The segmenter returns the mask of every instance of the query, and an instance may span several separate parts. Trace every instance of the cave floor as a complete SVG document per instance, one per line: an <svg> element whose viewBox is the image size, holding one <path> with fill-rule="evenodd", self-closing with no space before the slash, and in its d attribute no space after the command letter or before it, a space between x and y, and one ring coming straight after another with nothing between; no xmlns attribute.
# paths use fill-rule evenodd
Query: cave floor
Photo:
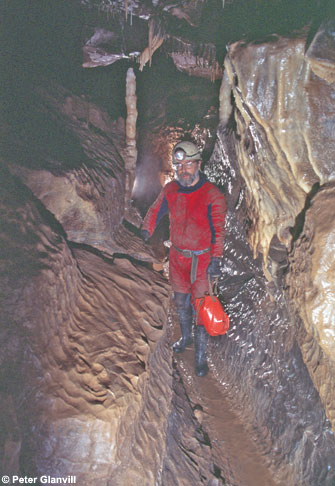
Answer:
<svg viewBox="0 0 335 486"><path fill-rule="evenodd" d="M264 461L264 456L259 452L260 448L252 437L250 432L241 421L238 412L238 407L234 410L235 405L229 397L227 385L223 386L217 381L210 363L210 350L208 359L210 371L206 377L198 377L193 373L194 359L194 348L187 348L183 354L174 357L177 368L183 377L187 377L184 384L193 409L202 409L201 418L202 426L210 438L210 444L213 457L217 464L221 463L223 474L226 480L226 484L234 486L284 486L273 478L270 471ZM174 330L174 338L178 338L178 332ZM223 458L221 452L225 451Z"/></svg>

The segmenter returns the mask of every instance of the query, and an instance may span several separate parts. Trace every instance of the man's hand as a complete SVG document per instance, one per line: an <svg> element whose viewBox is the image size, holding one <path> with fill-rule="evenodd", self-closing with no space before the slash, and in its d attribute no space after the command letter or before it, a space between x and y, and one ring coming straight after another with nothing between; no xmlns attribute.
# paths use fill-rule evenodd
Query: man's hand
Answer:
<svg viewBox="0 0 335 486"><path fill-rule="evenodd" d="M148 230L142 229L140 231L141 237L146 243L149 240L150 236L150 234Z"/></svg>
<svg viewBox="0 0 335 486"><path fill-rule="evenodd" d="M212 280L218 279L221 275L220 264L220 260L222 260L218 257L211 257L211 260L209 265L207 269L207 277L208 277Z"/></svg>

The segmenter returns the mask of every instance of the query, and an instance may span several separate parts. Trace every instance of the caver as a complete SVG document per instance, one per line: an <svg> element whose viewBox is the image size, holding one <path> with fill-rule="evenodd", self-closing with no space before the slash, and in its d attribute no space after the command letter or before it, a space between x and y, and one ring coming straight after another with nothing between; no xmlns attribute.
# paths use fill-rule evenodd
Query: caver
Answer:
<svg viewBox="0 0 335 486"><path fill-rule="evenodd" d="M208 290L208 276L212 279L218 278L220 274L220 259L223 254L226 207L225 198L221 191L213 184L207 180L206 176L200 171L201 159L200 149L193 143L188 141L179 142L173 149L172 161L176 176L174 180L164 187L156 200L149 209L142 225L142 236L146 241L152 235L163 216L169 213L171 245L169 259L169 276L174 295L174 300L178 314L182 337L173 346L174 352L179 353L184 351L186 347L192 343L192 328L195 299L202 297ZM208 335L200 319L196 316L195 339L196 361L195 368L197 376L203 376L207 374L208 370L206 351Z"/></svg>

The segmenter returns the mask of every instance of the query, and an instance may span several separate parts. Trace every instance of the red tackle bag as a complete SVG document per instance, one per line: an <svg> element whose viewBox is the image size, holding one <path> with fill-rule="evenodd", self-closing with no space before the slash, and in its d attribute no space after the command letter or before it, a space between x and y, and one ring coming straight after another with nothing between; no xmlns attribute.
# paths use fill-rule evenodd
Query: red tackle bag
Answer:
<svg viewBox="0 0 335 486"><path fill-rule="evenodd" d="M224 335L228 331L229 327L229 317L225 312L219 300L213 293L211 285L209 286L211 295L206 295L201 298L195 299L196 312L203 323L208 333L212 336Z"/></svg>

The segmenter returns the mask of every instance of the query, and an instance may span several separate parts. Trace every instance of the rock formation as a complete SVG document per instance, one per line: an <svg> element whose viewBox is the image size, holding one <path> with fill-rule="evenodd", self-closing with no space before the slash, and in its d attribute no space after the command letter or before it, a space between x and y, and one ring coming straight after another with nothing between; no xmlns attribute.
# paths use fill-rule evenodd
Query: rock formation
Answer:
<svg viewBox="0 0 335 486"><path fill-rule="evenodd" d="M250 225L248 236L255 255L261 250L266 265L271 243L275 237L291 252L293 262L287 270L287 280L290 286L290 299L305 323L307 333L315 339L331 362L334 356L331 350L333 346L333 278L327 269L332 267L332 258L326 256L333 233L331 218L326 209L327 203L331 208L332 194L331 185L335 175L332 159L335 147L334 138L330 136L332 123L332 101L335 95L333 84L317 76L311 68L309 58L304 56L305 39L274 39L272 43L245 46L238 44L232 46L226 61L228 75L234 94L237 129L241 139L237 146L239 167L246 184ZM334 425L330 396L332 387L325 372L322 386L319 380L317 387L323 401L328 403L328 416ZM304 358L313 378L316 366L310 365L310 360L316 361L303 344L302 348ZM270 264L265 270L270 279L277 269ZM318 221L319 229L310 223L310 218ZM305 280L303 285L296 277L302 274ZM323 199L323 210L315 205ZM262 64L256 61L262 57ZM328 389L328 393L323 392L324 387ZM306 307L307 301L312 303Z"/></svg>

